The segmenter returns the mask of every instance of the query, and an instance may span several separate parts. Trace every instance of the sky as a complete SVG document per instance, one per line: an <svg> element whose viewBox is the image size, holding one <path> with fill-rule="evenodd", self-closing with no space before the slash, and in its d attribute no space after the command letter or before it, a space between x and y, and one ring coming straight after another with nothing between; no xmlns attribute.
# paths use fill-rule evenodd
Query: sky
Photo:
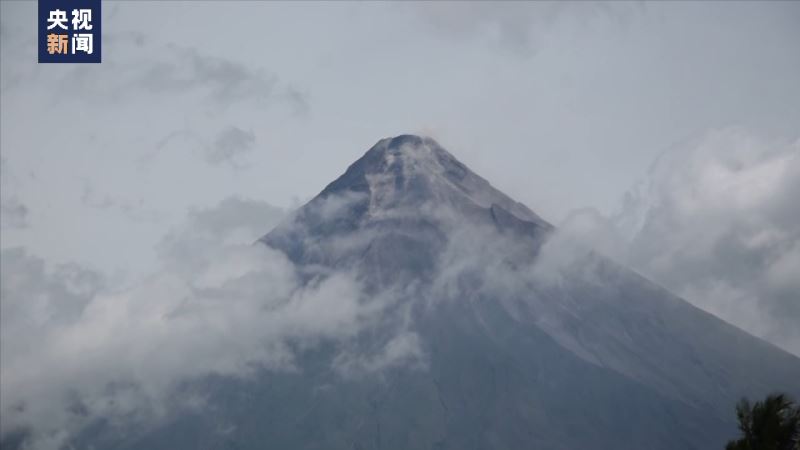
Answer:
<svg viewBox="0 0 800 450"><path fill-rule="evenodd" d="M737 126L758 135L796 140L800 117L798 9L793 3L717 5L713 4L567 3L453 4L210 2L110 2L104 6L104 52L102 65L37 65L35 57L35 2L2 2L2 148L4 189L10 198L4 211L25 211L24 226L4 229L3 246L24 245L57 262L76 261L98 269L142 272L154 261L153 243L191 209L211 206L230 196L261 200L285 209L310 199L380 138L406 133L430 134L474 170L557 225L575 208L591 207L608 214L615 212L624 193L644 176L657 155L676 144L714 129Z"/></svg>
<svg viewBox="0 0 800 450"><path fill-rule="evenodd" d="M705 309L796 354L800 354L800 284L800 217L793 198L800 189L800 3L786 2L523 3L387 2L103 2L103 62L98 65L41 65L36 62L36 2L2 0L0 7L0 174L3 268L8 285L46 288L44 296L76 298L110 287L135 288L161 266L193 260L192 245L225 239L238 245L266 233L286 212L309 200L381 138L408 133L430 135L479 175L556 226L581 238ZM31 273L30 286L13 276Z"/></svg>

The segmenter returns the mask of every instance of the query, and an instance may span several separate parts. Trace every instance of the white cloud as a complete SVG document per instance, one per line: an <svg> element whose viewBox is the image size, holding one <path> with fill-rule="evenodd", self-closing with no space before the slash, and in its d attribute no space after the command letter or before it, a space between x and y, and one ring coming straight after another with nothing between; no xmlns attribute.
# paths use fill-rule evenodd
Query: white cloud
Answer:
<svg viewBox="0 0 800 450"><path fill-rule="evenodd" d="M2 394L3 434L22 428L33 431L37 448L56 448L69 435L99 417L157 417L175 406L168 395L177 383L208 375L247 376L253 368L295 370L292 347L296 344L309 345L328 340L344 343L375 320L387 303L366 298L353 274L296 267L280 252L252 242L281 215L278 209L238 199L227 199L214 209L193 211L186 223L168 235L160 245L161 270L130 288L110 287L103 275L74 266L52 266L20 249L2 249ZM381 370L408 359L415 350L413 337L406 334L391 339L384 352L364 364L364 370Z"/></svg>
<svg viewBox="0 0 800 450"><path fill-rule="evenodd" d="M576 213L561 227L565 231L638 270L702 308L756 335L764 338L796 354L800 354L800 287L794 274L800 273L800 215L796 197L800 183L800 140L791 141L763 138L743 129L727 128L712 131L673 148L661 155L651 169L646 180L628 193L622 209L612 219L595 212L589 221L585 212Z"/></svg>
<svg viewBox="0 0 800 450"><path fill-rule="evenodd" d="M418 333L405 331L396 334L377 352L373 354L363 354L359 352L344 352L338 355L334 363L335 368L342 376L352 378L377 373L392 367L405 366L416 368L425 368L426 359Z"/></svg>

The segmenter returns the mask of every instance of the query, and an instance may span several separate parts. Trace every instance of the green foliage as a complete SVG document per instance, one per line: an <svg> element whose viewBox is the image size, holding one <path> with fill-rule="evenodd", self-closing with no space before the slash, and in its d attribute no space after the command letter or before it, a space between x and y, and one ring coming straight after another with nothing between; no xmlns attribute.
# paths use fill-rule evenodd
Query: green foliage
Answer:
<svg viewBox="0 0 800 450"><path fill-rule="evenodd" d="M800 450L800 406L795 406L792 400L784 394L772 394L752 405L747 399L743 399L736 405L736 413L742 435L739 439L728 442L725 450Z"/></svg>

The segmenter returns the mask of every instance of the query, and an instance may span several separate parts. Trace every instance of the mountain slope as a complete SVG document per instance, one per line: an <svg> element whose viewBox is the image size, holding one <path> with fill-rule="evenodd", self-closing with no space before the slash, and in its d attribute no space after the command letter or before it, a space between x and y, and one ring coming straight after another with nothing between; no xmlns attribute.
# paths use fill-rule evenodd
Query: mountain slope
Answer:
<svg viewBox="0 0 800 450"><path fill-rule="evenodd" d="M585 248L561 241L555 229L529 209L498 191L429 138L402 136L382 140L289 219L259 241L283 252L299 267L307 269L310 284L323 272L348 271L362 282L370 300L381 307L380 319L371 323L346 342L325 342L297 349L297 372L262 372L253 378L236 380L213 377L186 388L207 393L210 407L196 413L178 414L157 427L130 432L124 437L102 425L77 441L103 447L133 449L185 448L398 449L717 449L735 432L732 407L741 395L758 396L775 389L800 395L800 360L700 310L627 269Z"/></svg>

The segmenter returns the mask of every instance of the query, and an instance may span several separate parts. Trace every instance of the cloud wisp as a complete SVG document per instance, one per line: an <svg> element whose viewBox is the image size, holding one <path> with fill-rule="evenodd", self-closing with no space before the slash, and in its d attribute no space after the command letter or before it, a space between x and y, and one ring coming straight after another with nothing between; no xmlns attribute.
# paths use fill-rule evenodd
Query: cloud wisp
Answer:
<svg viewBox="0 0 800 450"><path fill-rule="evenodd" d="M13 191L16 179L9 169L7 160L3 157L0 161L0 229L18 229L28 227L29 208L14 195L7 193Z"/></svg>
<svg viewBox="0 0 800 450"><path fill-rule="evenodd" d="M590 2L568 3L558 2L480 2L458 3L421 3L407 6L438 34L460 38L484 38L491 42L521 55L531 55L537 52L550 29L567 23L584 28L590 25L599 18L610 19L621 22L629 19L639 8L631 5Z"/></svg>

